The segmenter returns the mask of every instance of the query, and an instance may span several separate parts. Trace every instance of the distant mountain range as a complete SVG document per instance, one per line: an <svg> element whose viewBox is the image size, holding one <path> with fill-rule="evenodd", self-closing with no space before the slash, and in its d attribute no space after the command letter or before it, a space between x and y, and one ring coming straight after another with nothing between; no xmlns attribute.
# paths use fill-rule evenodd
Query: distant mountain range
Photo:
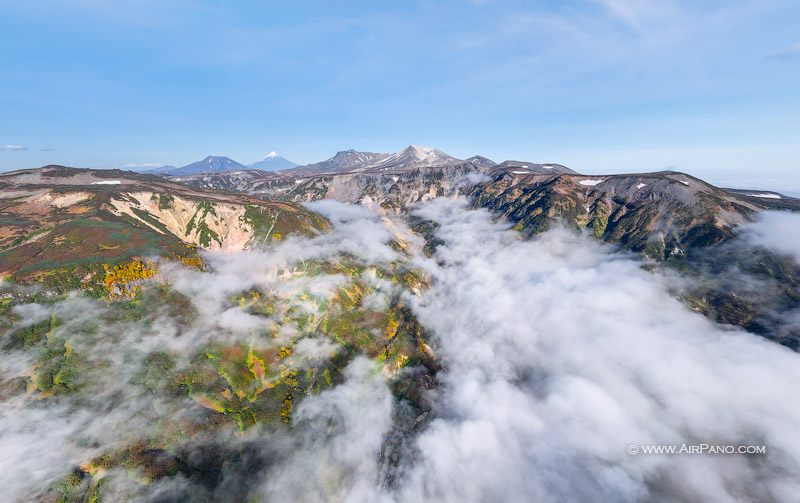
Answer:
<svg viewBox="0 0 800 503"><path fill-rule="evenodd" d="M531 172L544 174L563 173L575 174L575 172L559 164L540 164L528 162L506 161L499 165L490 159L477 155L464 160L455 158L437 149L412 145L394 154L363 152L353 150L341 151L328 160L317 163L297 167L280 173L286 176L299 176L330 175L352 173L372 173L401 172L420 168L468 165L480 168L517 168Z"/></svg>
<svg viewBox="0 0 800 503"><path fill-rule="evenodd" d="M292 162L273 151L262 159L250 165L244 165L228 157L220 156L208 156L204 159L187 165L182 167L178 167L166 165L157 168L144 171L143 173L150 174L178 176L212 172L244 170L253 169L264 171L275 171L288 169L296 167L298 165Z"/></svg>
<svg viewBox="0 0 800 503"><path fill-rule="evenodd" d="M234 172L250 170L273 172L280 172L287 176L304 176L369 172L394 172L429 167L440 167L467 164L482 168L515 168L541 174L558 173L576 173L570 169L558 164L544 164L516 161L508 161L498 164L488 158L478 155L463 160L455 158L435 148L411 145L394 154L367 152L360 152L352 149L338 152L332 157L324 161L301 166L281 156L274 151L255 163L244 165L230 158L221 156L209 156L202 160L182 167L162 166L142 173L172 176L189 176L207 173Z"/></svg>
<svg viewBox="0 0 800 503"><path fill-rule="evenodd" d="M363 152L351 150L337 152L335 156L325 161L298 167L288 170L285 174L290 176L353 173L402 171L426 167L436 167L453 166L467 163L483 168L496 166L496 163L484 157L476 156L463 160L455 158L435 148L411 145L394 154Z"/></svg>
<svg viewBox="0 0 800 503"><path fill-rule="evenodd" d="M249 168L227 157L217 156L208 156L204 159L179 168L169 166L165 166L144 172L148 174L171 175L185 175L206 172L231 171L234 170L245 170Z"/></svg>

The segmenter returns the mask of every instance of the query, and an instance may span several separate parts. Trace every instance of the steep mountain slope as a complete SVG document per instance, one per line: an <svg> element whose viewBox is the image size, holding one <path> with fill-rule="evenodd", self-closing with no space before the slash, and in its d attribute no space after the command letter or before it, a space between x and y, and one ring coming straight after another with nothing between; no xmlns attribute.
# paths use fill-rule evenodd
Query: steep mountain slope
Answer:
<svg viewBox="0 0 800 503"><path fill-rule="evenodd" d="M558 219L577 227L587 227L598 238L621 245L626 249L644 252L651 257L666 260L682 256L686 247L712 245L733 237L732 229L748 221L751 213L766 208L763 204L729 193L682 173L666 172L635 175L589 176L567 174L551 175L493 170L491 181L476 186L469 191L475 206L485 207L509 219L517 229L527 233L537 233L547 229Z"/></svg>
<svg viewBox="0 0 800 503"><path fill-rule="evenodd" d="M321 174L331 174L349 172L359 168L373 164L387 158L388 154L365 152L360 152L350 149L350 150L337 152L333 157L325 161L294 168L285 172L286 176L307 176Z"/></svg>
<svg viewBox="0 0 800 503"><path fill-rule="evenodd" d="M411 145L403 150L387 157L378 162L360 167L357 171L397 171L422 167L447 166L463 162L448 155L443 152L433 148Z"/></svg>
<svg viewBox="0 0 800 503"><path fill-rule="evenodd" d="M286 179L282 175L276 172L251 169L244 170L213 172L176 176L164 175L168 180L201 188L239 192L256 196L266 194L265 190L262 186L268 182Z"/></svg>
<svg viewBox="0 0 800 503"><path fill-rule="evenodd" d="M275 171L289 169L299 166L297 164L281 156L277 152L273 151L260 160L249 165L249 168L254 169L268 171Z"/></svg>
<svg viewBox="0 0 800 503"><path fill-rule="evenodd" d="M319 163L298 167L282 173L287 176L303 176L339 174L373 171L397 171L422 167L441 166L453 165L462 162L436 149L411 145L403 150L393 154L358 152L354 150L340 151L332 158Z"/></svg>
<svg viewBox="0 0 800 503"><path fill-rule="evenodd" d="M328 228L325 218L292 203L268 202L246 196L193 188L170 182L158 177L117 170L92 170L49 166L44 168L0 174L0 276L14 275L18 280L29 281L44 275L68 272L75 278L77 267L90 277L99 274L103 267L154 256L181 259L195 258L197 249L213 249L230 251L252 248L293 233L315 234Z"/></svg>
<svg viewBox="0 0 800 503"><path fill-rule="evenodd" d="M456 195L459 191L482 177L486 170L469 162L440 167L426 167L388 171L368 171L338 174L316 175L297 175L293 170L274 173L247 171L240 172L210 173L170 178L175 181L198 187L231 190L270 200L280 200L296 202L309 202L327 198L347 203L370 201L400 210L411 204L443 195Z"/></svg>
<svg viewBox="0 0 800 503"><path fill-rule="evenodd" d="M268 182L261 186L261 197L265 196L289 201L306 202L327 198L347 203L367 203L403 211L411 204L428 200L443 195L455 195L463 188L470 184L472 177L480 176L483 169L467 162L440 167L423 167L385 172L374 170L337 175L277 179Z"/></svg>

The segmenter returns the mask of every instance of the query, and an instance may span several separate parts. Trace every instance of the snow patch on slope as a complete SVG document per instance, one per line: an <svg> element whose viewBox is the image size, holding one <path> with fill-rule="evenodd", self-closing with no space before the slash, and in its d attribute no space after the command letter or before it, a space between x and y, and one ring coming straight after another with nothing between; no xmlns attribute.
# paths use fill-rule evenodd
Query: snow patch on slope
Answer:
<svg viewBox="0 0 800 503"><path fill-rule="evenodd" d="M768 193L748 193L747 196L763 198L776 199L782 199L780 195L776 194Z"/></svg>

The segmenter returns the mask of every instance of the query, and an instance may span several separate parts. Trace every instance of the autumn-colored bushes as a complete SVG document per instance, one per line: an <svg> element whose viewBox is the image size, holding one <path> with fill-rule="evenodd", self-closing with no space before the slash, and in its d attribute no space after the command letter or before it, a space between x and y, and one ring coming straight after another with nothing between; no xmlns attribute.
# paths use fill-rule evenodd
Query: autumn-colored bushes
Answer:
<svg viewBox="0 0 800 503"><path fill-rule="evenodd" d="M155 274L156 270L154 265L140 261L137 261L111 267L105 265L106 275L104 283L107 290L109 298L114 299L128 298L133 297L139 288L142 281L150 278Z"/></svg>

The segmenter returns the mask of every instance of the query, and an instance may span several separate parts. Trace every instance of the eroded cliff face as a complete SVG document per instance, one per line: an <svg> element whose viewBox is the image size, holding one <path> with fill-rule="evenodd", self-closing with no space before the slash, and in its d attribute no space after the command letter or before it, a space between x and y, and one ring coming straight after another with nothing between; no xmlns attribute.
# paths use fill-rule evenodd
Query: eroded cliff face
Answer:
<svg viewBox="0 0 800 503"><path fill-rule="evenodd" d="M245 206L191 200L178 196L173 196L167 204L161 204L159 195L152 192L135 192L127 194L123 199L112 198L109 203L113 208L112 212L117 215L127 215L158 232L163 233L168 232L186 242L206 249L232 252L247 249L248 243L252 243L254 238L254 228L244 220L246 210ZM276 220L280 215L279 211L268 210Z"/></svg>

